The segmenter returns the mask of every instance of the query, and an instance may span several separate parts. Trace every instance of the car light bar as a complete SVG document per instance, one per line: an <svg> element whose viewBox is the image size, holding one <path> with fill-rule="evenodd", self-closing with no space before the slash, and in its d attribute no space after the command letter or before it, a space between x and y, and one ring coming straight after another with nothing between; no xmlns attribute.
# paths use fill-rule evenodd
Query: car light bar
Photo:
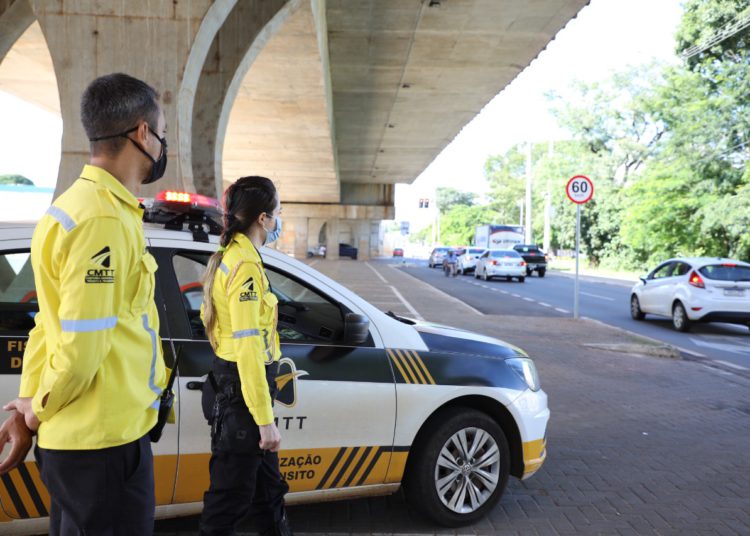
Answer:
<svg viewBox="0 0 750 536"><path fill-rule="evenodd" d="M179 191L166 190L158 193L155 197L155 201L170 202L189 204L198 207L220 209L220 204L216 199L199 194Z"/></svg>

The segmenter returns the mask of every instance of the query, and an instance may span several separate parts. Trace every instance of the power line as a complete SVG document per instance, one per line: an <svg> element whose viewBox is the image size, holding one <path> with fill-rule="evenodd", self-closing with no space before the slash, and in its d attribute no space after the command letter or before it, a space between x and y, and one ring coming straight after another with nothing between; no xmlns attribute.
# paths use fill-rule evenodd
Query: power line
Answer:
<svg viewBox="0 0 750 536"><path fill-rule="evenodd" d="M750 11L747 14L740 18L732 24L724 28L713 35L701 44L692 46L681 53L680 57L685 60L706 50L742 31L750 26Z"/></svg>

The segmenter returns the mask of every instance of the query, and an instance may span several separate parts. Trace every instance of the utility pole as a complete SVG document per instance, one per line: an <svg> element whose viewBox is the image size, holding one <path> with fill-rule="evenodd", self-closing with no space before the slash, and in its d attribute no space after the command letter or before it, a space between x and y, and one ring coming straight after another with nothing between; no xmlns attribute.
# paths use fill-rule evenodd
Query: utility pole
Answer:
<svg viewBox="0 0 750 536"><path fill-rule="evenodd" d="M549 191L546 191L544 195L545 202L544 215L544 223L543 246L543 250L548 253L549 253L551 245L551 195Z"/></svg>
<svg viewBox="0 0 750 536"><path fill-rule="evenodd" d="M532 142L527 142L526 167L526 188L525 203L526 207L525 214L525 240L527 244L531 244L533 239L532 232L532 153Z"/></svg>

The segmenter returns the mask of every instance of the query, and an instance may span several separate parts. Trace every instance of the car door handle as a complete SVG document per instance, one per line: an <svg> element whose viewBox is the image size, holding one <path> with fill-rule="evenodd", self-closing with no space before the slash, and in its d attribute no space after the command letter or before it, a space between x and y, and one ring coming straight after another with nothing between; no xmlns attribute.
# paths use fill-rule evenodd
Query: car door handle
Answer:
<svg viewBox="0 0 750 536"><path fill-rule="evenodd" d="M198 391L202 390L202 389L204 382L196 381L191 381L186 384L186 388L189 390L193 390Z"/></svg>

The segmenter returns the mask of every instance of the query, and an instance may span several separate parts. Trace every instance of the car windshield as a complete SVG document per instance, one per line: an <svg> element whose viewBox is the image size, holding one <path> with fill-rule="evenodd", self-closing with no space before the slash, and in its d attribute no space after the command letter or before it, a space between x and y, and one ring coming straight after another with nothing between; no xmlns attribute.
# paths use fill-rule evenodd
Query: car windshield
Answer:
<svg viewBox="0 0 750 536"><path fill-rule="evenodd" d="M540 251L538 247L534 246L516 246L514 249L518 251L526 253L526 252L537 253Z"/></svg>
<svg viewBox="0 0 750 536"><path fill-rule="evenodd" d="M442 248L435 248L433 252L434 253L446 253L450 249L446 247L444 248L440 247Z"/></svg>
<svg viewBox="0 0 750 536"><path fill-rule="evenodd" d="M515 251L511 250L496 250L491 252L491 256L495 258L512 257L517 258L521 256Z"/></svg>
<svg viewBox="0 0 750 536"><path fill-rule="evenodd" d="M698 270L702 275L709 279L721 281L750 281L750 266L738 265L731 263L724 263L722 264L717 264L704 266Z"/></svg>
<svg viewBox="0 0 750 536"><path fill-rule="evenodd" d="M470 248L469 251L470 254L481 254L484 250L481 248Z"/></svg>

